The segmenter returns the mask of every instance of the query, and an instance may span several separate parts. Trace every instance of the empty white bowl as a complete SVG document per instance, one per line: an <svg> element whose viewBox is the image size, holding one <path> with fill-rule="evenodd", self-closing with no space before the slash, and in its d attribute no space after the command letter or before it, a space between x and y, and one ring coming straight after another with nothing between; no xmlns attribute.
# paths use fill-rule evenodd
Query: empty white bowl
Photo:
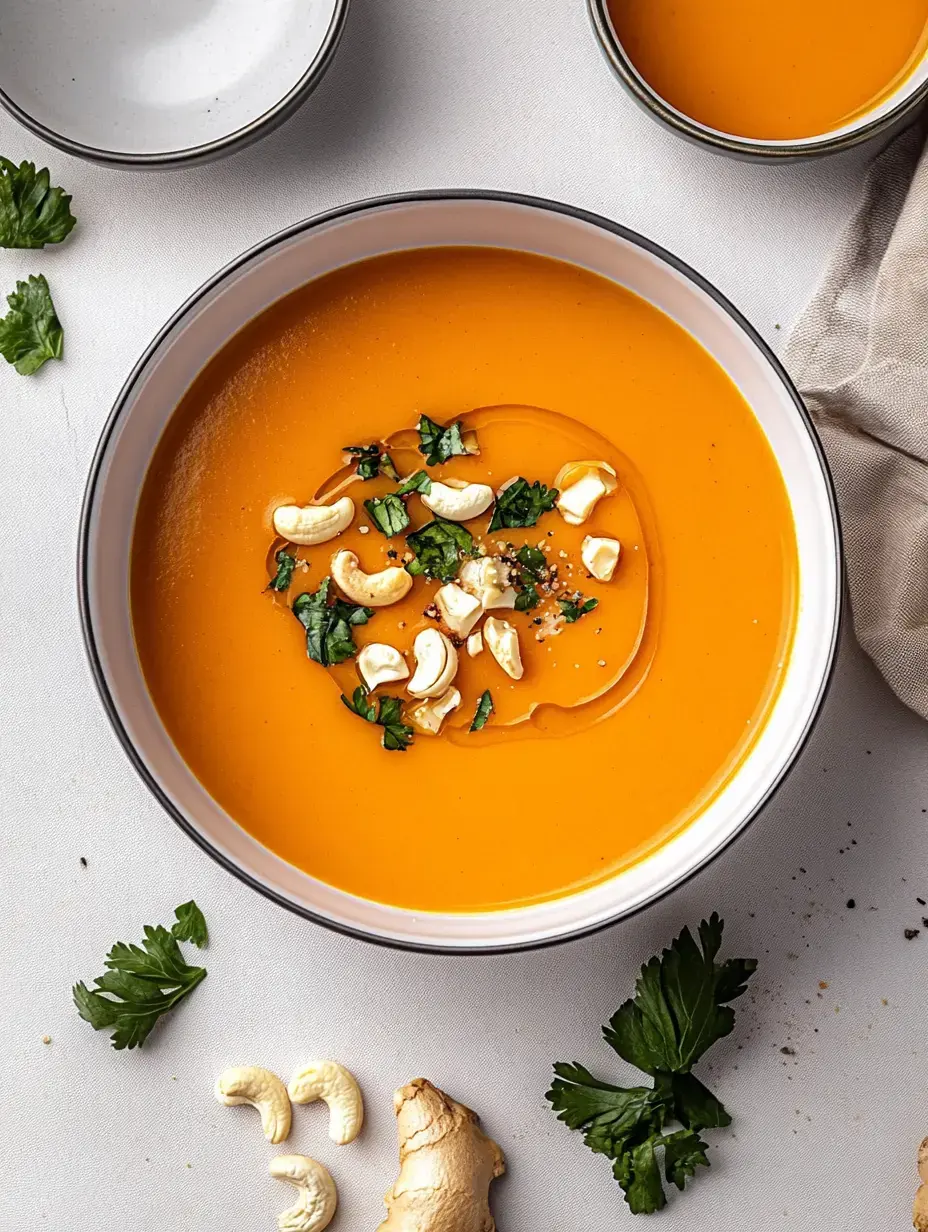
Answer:
<svg viewBox="0 0 928 1232"><path fill-rule="evenodd" d="M36 134L72 154L113 166L166 167L212 159L250 143L292 114L319 81L334 54L344 23L349 0L161 0L154 3L114 3L110 0L3 0L0 22L0 103Z"/></svg>
<svg viewBox="0 0 928 1232"><path fill-rule="evenodd" d="M225 867L270 898L314 920L360 937L401 946L456 952L495 951L543 944L584 933L633 912L667 892L720 852L767 801L795 759L817 715L833 666L841 609L841 559L836 509L826 466L807 413L780 365L744 319L715 289L666 251L612 222L562 205L500 194L443 192L390 198L352 205L295 225L244 254L202 287L165 326L128 378L104 430L89 476L80 534L79 591L86 647L100 693L117 734L146 784L185 831ZM538 253L582 266L631 289L676 320L714 356L750 403L778 461L793 509L799 557L798 616L782 686L762 731L725 786L683 832L636 864L601 884L549 901L499 911L447 914L409 911L353 896L287 863L246 832L213 800L181 759L151 702L136 655L128 603L131 538L140 488L158 439L174 409L197 374L243 325L281 297L321 274L376 254L440 245L489 245Z"/></svg>

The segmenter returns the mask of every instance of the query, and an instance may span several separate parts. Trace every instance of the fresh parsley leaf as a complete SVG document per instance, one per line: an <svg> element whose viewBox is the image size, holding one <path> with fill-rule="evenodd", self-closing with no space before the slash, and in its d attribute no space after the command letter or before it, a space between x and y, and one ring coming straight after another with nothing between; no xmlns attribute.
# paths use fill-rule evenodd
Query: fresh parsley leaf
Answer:
<svg viewBox="0 0 928 1232"><path fill-rule="evenodd" d="M463 440L461 421L456 421L447 426L440 425L423 414L419 418L418 430L420 438L419 452L425 455L427 466L435 466L447 461L450 457L464 455L468 452Z"/></svg>
<svg viewBox="0 0 928 1232"><path fill-rule="evenodd" d="M382 747L389 751L405 751L411 743L415 730L403 722L403 704L401 699L387 696L376 697L377 707L368 698L368 693L363 685L355 689L350 700L343 694L340 699L350 711L367 722L380 725L383 729Z"/></svg>
<svg viewBox="0 0 928 1232"><path fill-rule="evenodd" d="M193 899L175 909L176 920L171 930L173 936L180 941L187 941L202 949L208 945L208 931L205 919L201 910Z"/></svg>
<svg viewBox="0 0 928 1232"><path fill-rule="evenodd" d="M599 600L595 598L584 599L578 591L571 599L558 599L558 603L566 623L574 623L584 615L597 608Z"/></svg>
<svg viewBox="0 0 928 1232"><path fill-rule="evenodd" d="M432 486L432 481L428 474L425 470L419 470L407 479L396 491L396 496L404 496L415 492L419 492L425 494L429 494Z"/></svg>
<svg viewBox="0 0 928 1232"><path fill-rule="evenodd" d="M407 571L414 576L424 575L447 583L457 576L463 557L473 555L473 536L460 524L437 518L406 537L407 546L415 553L415 559L406 565Z"/></svg>
<svg viewBox="0 0 928 1232"><path fill-rule="evenodd" d="M411 523L403 500L395 493L390 493L383 497L365 501L364 505L374 525L388 538L405 530Z"/></svg>
<svg viewBox="0 0 928 1232"><path fill-rule="evenodd" d="M357 653L352 628L365 623L374 615L373 609L352 604L340 599L329 602L330 577L325 577L315 593L303 593L294 600L291 610L306 630L307 655L310 659L327 667L352 657Z"/></svg>
<svg viewBox="0 0 928 1232"><path fill-rule="evenodd" d="M45 275L29 276L28 282L17 281L16 290L6 298L11 310L0 322L0 355L22 375L33 375L48 359L61 359L63 347L63 330L55 311Z"/></svg>
<svg viewBox="0 0 928 1232"><path fill-rule="evenodd" d="M730 1117L718 1099L689 1070L710 1046L732 1030L734 1014L728 1003L743 993L757 963L752 960L733 959L717 964L724 925L715 914L698 929L699 945L687 928L664 951L641 968L634 998L623 1004L604 1029L605 1039L624 1059L653 1077L653 1086L624 1088L598 1081L582 1064L557 1063L548 1099L562 1122L583 1132L588 1148L613 1159L613 1172L633 1213L648 1213L661 1209L666 1202L658 1161L662 1152L665 1180L681 1190L699 1167L708 1167L707 1147L699 1131L730 1125ZM682 1127L665 1132L665 1125L675 1122Z"/></svg>
<svg viewBox="0 0 928 1232"><path fill-rule="evenodd" d="M0 157L0 247L28 249L42 248L49 243L58 243L64 240L77 221L70 210L71 197L58 187L51 187L48 168L37 172L34 163L23 161L18 168L8 159Z"/></svg>
<svg viewBox="0 0 928 1232"><path fill-rule="evenodd" d="M275 555L275 560L277 564L277 570L275 576L270 582L267 589L279 592L286 591L291 584L297 561L295 556L289 553L284 549L280 549Z"/></svg>
<svg viewBox="0 0 928 1232"><path fill-rule="evenodd" d="M112 1046L117 1049L140 1047L160 1017L180 1003L206 976L206 969L186 964L178 944L178 934L200 945L206 943L206 926L198 907L192 902L178 908L173 933L162 926L145 926L142 947L118 943L110 950L105 963L108 971L93 981L94 987L89 989L82 980L73 987L73 999L80 1016L95 1029L113 1029Z"/></svg>
<svg viewBox="0 0 928 1232"><path fill-rule="evenodd" d="M547 487L538 481L530 485L523 477L519 477L498 495L492 518L488 528L490 532L505 528L533 527L543 514L553 509L559 494L558 489Z"/></svg>
<svg viewBox="0 0 928 1232"><path fill-rule="evenodd" d="M379 443L373 443L367 446L349 446L343 447L343 452L357 456L358 460L356 470L357 475L363 480L370 480L382 473L394 481L398 481L399 476L389 454L381 449Z"/></svg>
<svg viewBox="0 0 928 1232"><path fill-rule="evenodd" d="M516 554L516 559L518 563L534 580L539 581L543 579L547 570L547 558L542 550L525 543Z"/></svg>
<svg viewBox="0 0 928 1232"><path fill-rule="evenodd" d="M478 701L474 718L469 730L472 732L481 730L486 724L494 708L494 704L492 698L490 690L485 690L482 694Z"/></svg>
<svg viewBox="0 0 928 1232"><path fill-rule="evenodd" d="M537 607L541 601L541 597L534 582L530 578L522 577L520 591L516 597L514 606L516 611L526 611Z"/></svg>
<svg viewBox="0 0 928 1232"><path fill-rule="evenodd" d="M518 551L515 558L518 564L518 574L519 592L515 601L515 610L520 611L531 610L540 604L541 598L536 584L545 580L548 571L547 560L543 551L526 543Z"/></svg>

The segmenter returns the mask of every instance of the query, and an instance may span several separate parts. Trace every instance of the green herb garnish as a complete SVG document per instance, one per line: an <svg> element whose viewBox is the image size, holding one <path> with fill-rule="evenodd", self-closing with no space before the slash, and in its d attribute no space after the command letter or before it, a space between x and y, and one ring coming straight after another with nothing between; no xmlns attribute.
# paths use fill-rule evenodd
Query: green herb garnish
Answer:
<svg viewBox="0 0 928 1232"><path fill-rule="evenodd" d="M403 501L395 492L380 498L374 498L363 503L373 523L385 536L390 537L403 531L410 525L410 520Z"/></svg>
<svg viewBox="0 0 928 1232"><path fill-rule="evenodd" d="M536 583L544 581L547 575L547 560L541 549L525 544L516 554L519 570L518 582L520 589L515 601L515 610L520 611L530 610L540 605L541 599Z"/></svg>
<svg viewBox="0 0 928 1232"><path fill-rule="evenodd" d="M297 562L297 558L281 548L275 555L275 561L277 565L277 571L266 589L280 592L286 591L291 584L293 575Z"/></svg>
<svg viewBox="0 0 928 1232"><path fill-rule="evenodd" d="M18 168L8 159L0 157L0 248L39 249L50 243L59 243L65 239L77 221L70 210L71 197L58 187L51 187L48 168L37 172L34 163L23 161Z"/></svg>
<svg viewBox="0 0 928 1232"><path fill-rule="evenodd" d="M498 495L492 518L488 528L490 532L505 528L533 527L543 514L553 509L559 493L557 488L549 488L537 481L530 485L524 478L519 477Z"/></svg>
<svg viewBox="0 0 928 1232"><path fill-rule="evenodd" d="M340 599L329 604L330 577L325 577L315 593L303 593L294 600L291 610L306 630L307 657L327 667L343 662L357 653L352 631L354 627L364 624L374 615L373 609L352 604Z"/></svg>
<svg viewBox="0 0 928 1232"><path fill-rule="evenodd" d="M420 438L419 452L426 456L426 465L435 466L445 462L452 456L466 455L468 451L464 444L462 435L463 425L459 420L447 426L440 425L423 414L419 418L418 430Z"/></svg>
<svg viewBox="0 0 928 1232"><path fill-rule="evenodd" d="M490 690L485 690L482 694L478 701L474 718L469 730L473 732L481 730L486 724L494 708L493 702Z"/></svg>
<svg viewBox="0 0 928 1232"><path fill-rule="evenodd" d="M558 603L566 623L573 623L596 608L599 600L595 598L584 599L581 593L576 591L571 599L558 599Z"/></svg>
<svg viewBox="0 0 928 1232"><path fill-rule="evenodd" d="M407 479L396 491L396 496L404 496L416 492L427 494L431 492L432 481L428 474L425 470L419 470Z"/></svg>
<svg viewBox="0 0 928 1232"><path fill-rule="evenodd" d="M386 696L377 696L375 705L369 699L367 691L363 685L354 689L351 700L343 694L340 699L348 709L359 717L370 723L379 725L383 728L382 747L389 751L405 751L412 741L414 729L403 722L402 699Z"/></svg>
<svg viewBox="0 0 928 1232"><path fill-rule="evenodd" d="M81 1017L97 1030L113 1028L112 1045L117 1049L140 1047L162 1014L172 1009L206 977L206 969L186 964L177 940L190 941L200 947L207 944L207 929L201 910L192 901L175 909L176 922L171 931L161 926L145 926L142 947L117 942L110 951L105 962L107 972L93 981L93 990L80 981L73 987L73 999Z"/></svg>
<svg viewBox="0 0 928 1232"><path fill-rule="evenodd" d="M716 964L724 926L716 913L698 929L700 948L687 927L667 950L641 967L634 998L625 1002L603 1030L606 1041L624 1060L652 1077L654 1086L625 1088L601 1082L579 1063L556 1063L555 1078L546 1096L560 1119L572 1129L582 1129L587 1146L613 1160L613 1172L633 1213L652 1213L666 1204L657 1152L662 1149L665 1180L681 1190L699 1166L710 1166L700 1131L728 1126L732 1120L720 1101L692 1074L692 1068L712 1044L732 1032L735 1014L728 1004L743 994L757 964L755 960L735 959ZM668 1122L683 1127L665 1133Z"/></svg>
<svg viewBox="0 0 928 1232"><path fill-rule="evenodd" d="M354 455L358 458L356 470L356 474L363 480L369 480L375 478L382 473L394 481L398 481L399 476L389 454L381 449L379 443L373 443L367 446L349 446L343 447L343 452Z"/></svg>
<svg viewBox="0 0 928 1232"><path fill-rule="evenodd" d="M28 281L17 281L16 290L6 298L11 310L0 322L0 355L22 375L34 374L48 359L61 359L63 346L63 330L54 308L45 275L29 276Z"/></svg>
<svg viewBox="0 0 928 1232"><path fill-rule="evenodd" d="M423 575L446 582L453 580L457 575L464 557L473 555L473 536L462 525L441 519L435 519L406 537L406 541L416 558L405 566L407 570L413 576Z"/></svg>

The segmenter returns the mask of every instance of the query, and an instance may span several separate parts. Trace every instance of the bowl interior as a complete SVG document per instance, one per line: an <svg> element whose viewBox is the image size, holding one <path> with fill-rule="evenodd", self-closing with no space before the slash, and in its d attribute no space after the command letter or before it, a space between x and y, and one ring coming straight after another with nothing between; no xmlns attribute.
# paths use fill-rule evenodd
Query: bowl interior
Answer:
<svg viewBox="0 0 928 1232"><path fill-rule="evenodd" d="M105 0L4 0L0 44L0 82L7 97L29 118L63 140L100 151L141 155L164 155L209 145L247 128L289 95L320 57L339 7L339 0L205 0L160 0L153 4L110 3Z"/></svg>
<svg viewBox="0 0 928 1232"><path fill-rule="evenodd" d="M234 871L285 904L350 931L401 944L454 949L484 949L535 944L584 931L632 911L666 891L714 855L746 824L789 766L815 716L833 659L840 602L838 541L831 491L819 450L795 396L781 372L727 302L659 251L611 224L546 204L516 199L435 196L366 204L296 227L247 254L194 297L169 324L127 384L104 435L89 485L83 532L82 580L85 624L97 678L118 731L149 785L196 839ZM543 254L578 264L628 287L673 317L719 361L753 408L785 476L796 526L800 577L799 609L794 642L780 695L763 732L726 787L682 834L610 881L558 900L505 911L469 914L414 913L350 896L283 862L244 831L208 796L177 754L148 697L134 649L128 605L128 571L132 525L140 488L152 451L175 405L201 368L245 322L290 290L338 266L388 251L447 244L500 246Z"/></svg>

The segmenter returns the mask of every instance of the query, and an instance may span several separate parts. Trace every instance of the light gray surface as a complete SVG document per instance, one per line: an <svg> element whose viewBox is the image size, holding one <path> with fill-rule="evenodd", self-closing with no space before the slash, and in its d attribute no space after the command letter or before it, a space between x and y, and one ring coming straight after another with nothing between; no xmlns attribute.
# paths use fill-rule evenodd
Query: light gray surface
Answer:
<svg viewBox="0 0 928 1232"><path fill-rule="evenodd" d="M813 166L772 170L721 161L667 136L625 99L594 47L580 0L449 5L427 0L354 0L344 43L328 78L300 115L262 145L218 166L163 177L96 170L44 148L7 118L0 118L0 152L45 162L73 193L80 226L60 252L0 254L3 288L28 272L46 271L67 330L66 361L26 380L3 366L0 501L0 754L3 830L0 1047L0 1226L7 1232L37 1229L270 1232L291 1194L266 1174L271 1155L250 1109L220 1109L210 1095L214 1076L226 1063L259 1062L286 1074L307 1055L329 1052L354 1068L365 1086L370 1122L356 1145L334 1149L318 1108L298 1109L289 1149L315 1154L333 1168L343 1202L335 1229L375 1228L396 1166L390 1091L421 1072L475 1106L510 1158L494 1202L502 1232L633 1227L606 1165L554 1120L542 1101L551 1059L577 1057L605 1075L622 1072L598 1037L599 1025L629 991L637 964L684 923L716 908L728 919L730 948L762 959L733 1040L714 1051L709 1078L737 1117L731 1131L713 1134L713 1167L658 1220L669 1230L867 1232L908 1226L915 1146L928 1128L921 1043L928 933L906 942L902 928L920 925L928 814L928 730L900 707L855 650L846 645L829 707L799 768L774 803L730 852L669 900L610 932L554 951L475 961L399 955L330 936L272 906L219 870L178 831L139 785L107 727L82 660L71 565L81 490L97 434L126 372L166 315L214 269L271 230L350 198L426 186L490 186L550 195L608 214L666 244L719 284L771 340L797 316L858 193L867 153ZM68 1001L71 982L97 974L105 949L194 895L212 922L208 980L142 1053L118 1054L76 1017Z"/></svg>

